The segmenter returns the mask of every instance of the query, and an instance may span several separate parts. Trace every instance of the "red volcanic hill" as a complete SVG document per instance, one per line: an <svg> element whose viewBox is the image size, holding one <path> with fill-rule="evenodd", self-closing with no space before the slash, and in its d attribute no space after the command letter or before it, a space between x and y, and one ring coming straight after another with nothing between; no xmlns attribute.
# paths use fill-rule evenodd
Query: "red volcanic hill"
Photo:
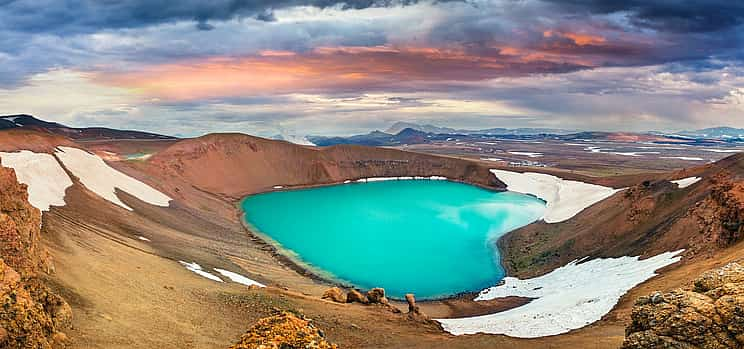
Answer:
<svg viewBox="0 0 744 349"><path fill-rule="evenodd" d="M296 145L288 142L271 140L240 134L213 134L197 138L182 140L154 155L147 163L147 173L167 181L168 177L182 180L204 191L236 198L249 194L269 189L274 186L303 186L334 183L372 177L439 176L492 188L505 187L488 170L487 166L461 159L407 152L392 149L347 145L319 148Z"/></svg>

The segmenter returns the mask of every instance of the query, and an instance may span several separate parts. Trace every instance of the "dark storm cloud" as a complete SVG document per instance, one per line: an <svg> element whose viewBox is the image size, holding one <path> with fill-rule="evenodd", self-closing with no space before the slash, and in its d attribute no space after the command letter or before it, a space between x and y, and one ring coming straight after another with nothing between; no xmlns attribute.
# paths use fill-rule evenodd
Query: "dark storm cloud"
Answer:
<svg viewBox="0 0 744 349"><path fill-rule="evenodd" d="M322 8L337 6L346 9L359 9L373 7L387 7L399 5L410 5L417 0L212 0L208 1L198 0L163 1L139 0L116 1L76 0L2 0L0 4L0 26L17 31L34 32L53 32L83 33L106 29L134 28L177 21L194 20L199 29L212 29L211 21L221 21L237 18L253 18L266 21L273 20L273 10L297 6L312 6Z"/></svg>
<svg viewBox="0 0 744 349"><path fill-rule="evenodd" d="M627 13L634 25L649 28L656 30L685 33L692 32L709 32L728 29L744 23L744 2L735 0L692 0L688 1L668 0L645 1L641 0L547 0L572 12L584 12L598 14Z"/></svg>

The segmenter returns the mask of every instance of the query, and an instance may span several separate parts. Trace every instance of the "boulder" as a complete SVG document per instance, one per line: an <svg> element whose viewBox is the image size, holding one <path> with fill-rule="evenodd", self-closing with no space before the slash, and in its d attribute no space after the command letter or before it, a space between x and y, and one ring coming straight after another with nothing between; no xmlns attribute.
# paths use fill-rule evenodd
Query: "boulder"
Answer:
<svg viewBox="0 0 744 349"><path fill-rule="evenodd" d="M704 273L693 282L695 286L694 291L704 293L719 288L728 283L739 284L744 283L744 266L737 263L731 263L723 267L708 271Z"/></svg>
<svg viewBox="0 0 744 349"><path fill-rule="evenodd" d="M406 294L405 298L408 304L408 308L409 308L407 316L409 320L410 320L422 323L427 323L434 324L436 323L427 316L427 315L420 311L419 305L416 305L415 296L412 294Z"/></svg>
<svg viewBox="0 0 744 349"><path fill-rule="evenodd" d="M324 292L322 296L322 299L326 299L339 303L345 303L347 302L347 298L346 296L340 288L336 287L332 287Z"/></svg>
<svg viewBox="0 0 744 349"><path fill-rule="evenodd" d="M706 349L729 348L744 348L744 269L735 262L724 267L704 273L694 283L692 290L678 289L665 293L657 292L646 297L640 297L636 302L631 314L632 323L626 328L626 337L622 349L699 348Z"/></svg>
<svg viewBox="0 0 744 349"><path fill-rule="evenodd" d="M420 313L419 307L416 304L415 298L414 294L405 294L405 298L408 304L408 312L411 313Z"/></svg>
<svg viewBox="0 0 744 349"><path fill-rule="evenodd" d="M354 289L350 289L352 290L349 290L346 296L346 301L347 303L351 303L356 302L364 304L368 304L370 303L368 299L365 295L358 291Z"/></svg>
<svg viewBox="0 0 744 349"><path fill-rule="evenodd" d="M313 325L311 321L288 312L281 312L276 315L261 319L242 336L239 342L229 348L232 349L279 348L304 348L327 349L336 349L337 345L327 341L322 331Z"/></svg>
<svg viewBox="0 0 744 349"><path fill-rule="evenodd" d="M370 303L387 304L389 303L388 299L385 296L385 290L382 288L373 288L367 292L367 299L368 297Z"/></svg>

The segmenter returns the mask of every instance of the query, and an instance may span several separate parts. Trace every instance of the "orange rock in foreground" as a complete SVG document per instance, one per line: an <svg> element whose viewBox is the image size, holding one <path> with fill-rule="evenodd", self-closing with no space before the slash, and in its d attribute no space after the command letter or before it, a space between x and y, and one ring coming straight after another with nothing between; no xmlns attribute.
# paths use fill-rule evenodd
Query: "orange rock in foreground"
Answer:
<svg viewBox="0 0 744 349"><path fill-rule="evenodd" d="M312 324L309 320L303 319L288 312L282 312L276 315L261 319L242 336L239 342L229 348L232 349L266 349L295 348L334 349L338 348L336 344L332 344L325 340L323 332Z"/></svg>

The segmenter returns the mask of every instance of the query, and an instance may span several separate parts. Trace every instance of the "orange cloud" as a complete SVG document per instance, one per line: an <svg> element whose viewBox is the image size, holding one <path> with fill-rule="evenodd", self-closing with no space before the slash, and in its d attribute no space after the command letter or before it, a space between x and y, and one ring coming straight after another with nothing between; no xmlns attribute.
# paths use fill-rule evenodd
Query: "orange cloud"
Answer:
<svg viewBox="0 0 744 349"><path fill-rule="evenodd" d="M259 52L260 57L261 56L271 57L274 56L292 56L296 55L296 53L292 51L271 50L263 50Z"/></svg>
<svg viewBox="0 0 744 349"><path fill-rule="evenodd" d="M563 36L572 40L578 45L582 46L589 45L597 45L604 44L607 40L603 37L584 34L574 33L563 33Z"/></svg>
<svg viewBox="0 0 744 349"><path fill-rule="evenodd" d="M601 36L578 33L568 32L560 32L549 30L543 31L543 37L548 38L553 38L555 37L568 39L572 41L577 45L581 46L592 45L600 45L605 43L606 39Z"/></svg>
<svg viewBox="0 0 744 349"><path fill-rule="evenodd" d="M452 47L448 48L376 46L378 47L321 47L305 53L292 53L280 51L262 51L257 55L240 58L215 58L151 66L133 72L119 73L100 72L97 76L97 80L106 84L134 89L148 96L170 100L185 100L267 94L305 92L395 89L409 89L414 85L420 86L457 81L478 81L499 77L581 69L581 65L560 59L560 55L548 54L506 47L502 49Z"/></svg>

